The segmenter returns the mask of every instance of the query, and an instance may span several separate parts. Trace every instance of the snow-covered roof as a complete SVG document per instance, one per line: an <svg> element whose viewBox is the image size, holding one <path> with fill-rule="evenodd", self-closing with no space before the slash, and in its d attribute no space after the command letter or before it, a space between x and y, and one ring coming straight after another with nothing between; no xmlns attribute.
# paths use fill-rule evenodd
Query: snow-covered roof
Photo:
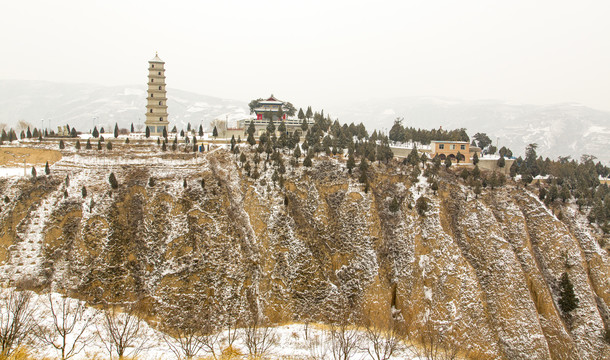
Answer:
<svg viewBox="0 0 610 360"><path fill-rule="evenodd" d="M432 140L431 143L447 143L464 144L470 144L466 141L448 141L436 140Z"/></svg>
<svg viewBox="0 0 610 360"><path fill-rule="evenodd" d="M158 57L158 53L156 53L154 58L149 61L149 63L163 63L165 62Z"/></svg>
<svg viewBox="0 0 610 360"><path fill-rule="evenodd" d="M268 99L260 101L259 104L277 104L279 105L284 103L284 102L279 100L273 96L273 93Z"/></svg>

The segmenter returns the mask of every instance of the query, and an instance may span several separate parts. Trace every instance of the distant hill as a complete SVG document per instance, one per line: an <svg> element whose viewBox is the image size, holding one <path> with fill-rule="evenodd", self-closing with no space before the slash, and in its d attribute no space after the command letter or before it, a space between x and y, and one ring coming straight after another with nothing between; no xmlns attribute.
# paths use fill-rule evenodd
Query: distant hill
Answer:
<svg viewBox="0 0 610 360"><path fill-rule="evenodd" d="M89 84L74 84L37 81L0 80L0 122L13 126L20 120L24 120L38 127L41 127L41 119L45 119L45 127L49 118L54 128L67 123L81 131L91 130L94 116L96 123L111 126L117 123L122 127L145 122L146 86L115 86L111 87ZM202 123L206 126L214 119L224 119L228 116L230 122L250 115L246 102L222 99L170 88L168 88L168 101L170 124L185 127L188 122L197 126Z"/></svg>
<svg viewBox="0 0 610 360"><path fill-rule="evenodd" d="M370 129L390 129L396 117L404 117L404 125L429 129L441 126L448 129L465 127L471 136L478 132L487 133L495 142L497 137L500 146L506 145L516 154L523 154L526 144L537 143L539 155L553 157L570 155L578 160L582 154L592 154L605 163L610 163L610 113L575 104L562 104L543 106L504 103L500 101L465 101L456 99L433 97L411 97L407 98L377 99L343 105L338 103L314 104L314 110L323 109L334 118L338 117L341 123L362 122ZM67 123L82 131L88 131L92 126L93 118L97 117L96 123L112 126L116 121L122 127L144 122L146 90L145 86L120 86L110 87L88 84L68 84L37 81L0 80L0 122L15 126L18 120L24 120L40 127L41 119L50 120L54 128ZM170 123L182 128L189 122L194 126L203 123L206 128L211 120L229 118L229 125L250 115L246 101L229 100L168 88Z"/></svg>
<svg viewBox="0 0 610 360"><path fill-rule="evenodd" d="M385 129L389 131L395 118L404 117L403 125L424 128L466 128L471 136L478 132L486 132L495 143L497 137L500 145L506 145L512 149L515 154L523 154L527 144L537 143L539 155L553 157L570 155L578 160L582 154L592 154L605 163L610 163L610 112L601 111L577 104L560 104L545 106L511 104L499 101L465 101L456 99L433 97L408 97L410 98L377 99L350 104L330 110L333 117L338 116L340 120L350 122L362 122L369 128Z"/></svg>

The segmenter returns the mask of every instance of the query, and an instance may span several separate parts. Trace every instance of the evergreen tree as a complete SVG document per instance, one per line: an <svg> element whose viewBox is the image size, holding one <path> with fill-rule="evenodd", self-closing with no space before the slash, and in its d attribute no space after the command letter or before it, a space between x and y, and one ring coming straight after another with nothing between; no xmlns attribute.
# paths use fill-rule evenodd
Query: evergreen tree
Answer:
<svg viewBox="0 0 610 360"><path fill-rule="evenodd" d="M180 133L180 136L183 137L185 136L185 133L183 129L182 129Z"/></svg>
<svg viewBox="0 0 610 360"><path fill-rule="evenodd" d="M87 196L87 191L85 186L83 185L81 189L81 192L82 198L86 198Z"/></svg>
<svg viewBox="0 0 610 360"><path fill-rule="evenodd" d="M389 210L394 213L398 211L400 207L398 202L395 196L389 206Z"/></svg>
<svg viewBox="0 0 610 360"><path fill-rule="evenodd" d="M129 144L130 142L129 137L126 137L125 142L125 144Z"/></svg>
<svg viewBox="0 0 610 360"><path fill-rule="evenodd" d="M273 119L270 119L266 128L267 131L270 135L274 133L276 128L274 124Z"/></svg>
<svg viewBox="0 0 610 360"><path fill-rule="evenodd" d="M177 133L177 129L176 125L174 125L171 131L171 133Z"/></svg>
<svg viewBox="0 0 610 360"><path fill-rule="evenodd" d="M355 166L355 161L354 154L352 151L349 155L346 165L349 174L352 174L352 170Z"/></svg>
<svg viewBox="0 0 610 360"><path fill-rule="evenodd" d="M303 120L305 119L305 115L302 109L303 108L299 108L298 115L297 114L298 119Z"/></svg>
<svg viewBox="0 0 610 360"><path fill-rule="evenodd" d="M103 127L102 126L100 130L100 134L106 133L105 132L105 131Z"/></svg>
<svg viewBox="0 0 610 360"><path fill-rule="evenodd" d="M428 210L429 206L429 201L426 197L422 196L421 196L417 199L416 203L416 207L415 205L417 211L420 216L425 216L425 214Z"/></svg>
<svg viewBox="0 0 610 360"><path fill-rule="evenodd" d="M166 139L167 142L168 135L167 131L167 127L164 126L163 128L162 137Z"/></svg>
<svg viewBox="0 0 610 360"><path fill-rule="evenodd" d="M475 166L479 163L479 159L477 153L475 152L473 156L472 162ZM473 141L474 143L474 140Z"/></svg>
<svg viewBox="0 0 610 360"><path fill-rule="evenodd" d="M26 136L29 140L30 139L32 138L32 134L29 127L27 129Z"/></svg>
<svg viewBox="0 0 610 360"><path fill-rule="evenodd" d="M134 133L135 131L133 123L131 123L130 130L131 133Z"/></svg>
<svg viewBox="0 0 610 360"><path fill-rule="evenodd" d="M294 149L293 154L294 157L296 161L296 164L298 164L298 160L302 153L301 154L301 150L299 144L297 143Z"/></svg>
<svg viewBox="0 0 610 360"><path fill-rule="evenodd" d="M72 137L77 137L77 132L75 128L73 126L70 133L71 138Z"/></svg>
<svg viewBox="0 0 610 360"><path fill-rule="evenodd" d="M219 137L218 136L218 131L216 126L214 126L213 131L212 137L213 136L215 138Z"/></svg>
<svg viewBox="0 0 610 360"><path fill-rule="evenodd" d="M448 157L447 157L444 164L445 164L446 169L449 169L451 167L452 163L450 158Z"/></svg>
<svg viewBox="0 0 610 360"><path fill-rule="evenodd" d="M107 150L112 150L112 145L111 141L108 141L106 145Z"/></svg>
<svg viewBox="0 0 610 360"><path fill-rule="evenodd" d="M81 149L81 145L79 140L77 140L75 146L76 149L79 150Z"/></svg>
<svg viewBox="0 0 610 360"><path fill-rule="evenodd" d="M183 188L185 188L185 190L188 186L186 178L184 179L183 180Z"/></svg>
<svg viewBox="0 0 610 360"><path fill-rule="evenodd" d="M500 168L504 168L505 166L505 160L503 156L501 156L497 162L497 166Z"/></svg>
<svg viewBox="0 0 610 360"><path fill-rule="evenodd" d="M45 174L48 175L50 174L50 170L48 160L45 165Z"/></svg>
<svg viewBox="0 0 610 360"><path fill-rule="evenodd" d="M301 125L301 129L303 132L303 133L307 132L307 131L309 127L308 123L306 119L303 119Z"/></svg>
<svg viewBox="0 0 610 360"><path fill-rule="evenodd" d="M63 140L60 140L59 145L59 149L64 149L65 147Z"/></svg>
<svg viewBox="0 0 610 360"><path fill-rule="evenodd" d="M230 141L231 147L231 151L233 151L235 147L236 141L235 137L234 136L233 134L232 137Z"/></svg>
<svg viewBox="0 0 610 360"><path fill-rule="evenodd" d="M310 155L308 154L305 158L303 164L306 167L311 167L312 165L312 160Z"/></svg>
<svg viewBox="0 0 610 360"><path fill-rule="evenodd" d="M32 177L35 178L36 178L37 174L35 167L32 167L31 172Z"/></svg>
<svg viewBox="0 0 610 360"><path fill-rule="evenodd" d="M311 119L313 115L313 113L311 107L312 106L309 106L306 111L305 115L306 119Z"/></svg>
<svg viewBox="0 0 610 360"><path fill-rule="evenodd" d="M563 313L568 314L577 308L580 300L576 297L573 286L566 272L565 271L562 275L560 282L559 306Z"/></svg>
<svg viewBox="0 0 610 360"><path fill-rule="evenodd" d="M117 138L119 134L119 130L118 123L115 123L114 132L113 134L115 138Z"/></svg>
<svg viewBox="0 0 610 360"><path fill-rule="evenodd" d="M168 150L167 149L165 140L162 144L161 150L164 151Z"/></svg>
<svg viewBox="0 0 610 360"><path fill-rule="evenodd" d="M109 182L110 184L113 189L117 189L119 185L114 173L112 171L109 176Z"/></svg>
<svg viewBox="0 0 610 360"><path fill-rule="evenodd" d="M87 150L91 150L92 149L92 145L91 144L90 139L87 139L86 148Z"/></svg>
<svg viewBox="0 0 610 360"><path fill-rule="evenodd" d="M201 138L203 135L203 128L201 124L199 127L198 134Z"/></svg>
<svg viewBox="0 0 610 360"><path fill-rule="evenodd" d="M252 146L254 146L256 143L256 141L253 135L254 134L249 133L247 138L247 142Z"/></svg>
<svg viewBox="0 0 610 360"><path fill-rule="evenodd" d="M150 127L146 126L145 133L145 137L148 138L150 137Z"/></svg>

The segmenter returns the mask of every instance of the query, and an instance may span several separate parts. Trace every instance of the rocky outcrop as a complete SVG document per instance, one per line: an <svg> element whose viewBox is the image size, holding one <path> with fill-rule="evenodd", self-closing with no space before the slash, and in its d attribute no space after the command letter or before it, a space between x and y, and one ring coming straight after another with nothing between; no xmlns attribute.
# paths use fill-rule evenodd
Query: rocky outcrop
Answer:
<svg viewBox="0 0 610 360"><path fill-rule="evenodd" d="M248 178L230 153L220 150L195 159L186 155L164 158L142 157L137 161L91 161L87 156L69 155L54 165L52 175L32 180L2 181L3 193L10 195L1 212L0 256L2 276L7 282L27 279L33 288L56 288L94 303L142 301L150 310L151 318L161 321L177 311L187 314L198 306L214 308L217 317L263 312L274 322L324 321L346 310L364 318L371 309L403 319L406 331L416 339L432 330L439 340L466 350L473 357L507 359L598 359L608 355L608 345L604 341L610 305L610 260L599 244L600 238L574 206L563 206L560 219L527 190L512 184L494 190L486 189L478 198L451 174L441 175L438 194L430 190L424 177L415 182L401 165L374 164L369 171L370 189L366 190L336 159L315 160L313 169L289 166L282 185L273 181L271 164L258 180ZM569 315L559 309L559 279L567 271L580 305ZM429 199L429 209L420 215L415 208L416 199L423 196ZM106 180L111 171L119 178L120 188L113 191ZM393 199L401 203L397 212L389 209ZM87 187L87 198L81 195L82 186ZM155 178L154 187L147 184L150 177Z"/></svg>

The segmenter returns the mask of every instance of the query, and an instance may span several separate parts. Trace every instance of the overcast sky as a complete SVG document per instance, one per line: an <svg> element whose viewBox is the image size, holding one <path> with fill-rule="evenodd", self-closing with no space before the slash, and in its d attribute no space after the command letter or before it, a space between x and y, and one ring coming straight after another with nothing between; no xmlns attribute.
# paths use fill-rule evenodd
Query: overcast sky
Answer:
<svg viewBox="0 0 610 360"><path fill-rule="evenodd" d="M3 1L0 19L0 79L21 79L95 83L107 85L146 84L147 62L157 51L166 64L167 86L203 94L246 101L273 93L279 98L301 106L328 107L334 103L363 99L427 95L474 99L497 99L520 103L545 104L575 102L610 111L610 1L513 0L509 1L428 0L408 1L269 1L265 0L183 1L80 0L34 1Z"/></svg>

